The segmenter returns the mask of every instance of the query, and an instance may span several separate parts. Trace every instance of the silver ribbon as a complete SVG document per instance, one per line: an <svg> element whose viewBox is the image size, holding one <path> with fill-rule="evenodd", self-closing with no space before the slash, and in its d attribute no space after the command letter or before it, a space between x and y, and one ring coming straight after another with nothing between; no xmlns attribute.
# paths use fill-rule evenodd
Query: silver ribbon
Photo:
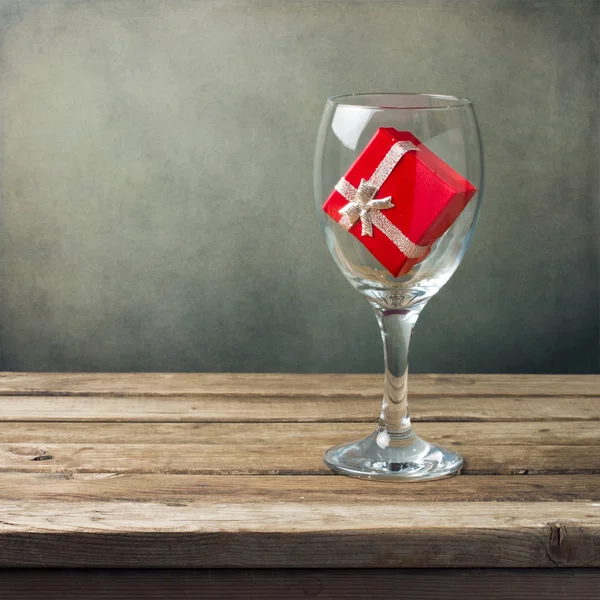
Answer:
<svg viewBox="0 0 600 600"><path fill-rule="evenodd" d="M339 211L343 216L344 220L344 227L349 222L351 227L360 217L362 225L362 236L373 236L372 220L375 212L394 207L391 196L381 199L373 199L378 190L368 182L362 179L358 189L357 189L352 201Z"/></svg>
<svg viewBox="0 0 600 600"><path fill-rule="evenodd" d="M359 218L362 226L361 235L373 237L373 225L383 232L407 258L419 258L427 252L429 246L419 246L415 244L399 229L380 212L394 207L391 196L380 199L375 199L375 195L401 159L408 151L418 151L417 147L410 142L397 142L390 149L368 181L362 179L358 189L343 178L339 181L335 188L349 203L338 212L343 216L339 222L348 231Z"/></svg>

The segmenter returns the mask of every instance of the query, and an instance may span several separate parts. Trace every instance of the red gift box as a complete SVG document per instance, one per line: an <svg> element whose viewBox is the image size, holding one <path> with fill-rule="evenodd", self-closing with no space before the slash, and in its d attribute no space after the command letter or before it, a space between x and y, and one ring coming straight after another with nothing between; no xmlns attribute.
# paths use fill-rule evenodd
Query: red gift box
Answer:
<svg viewBox="0 0 600 600"><path fill-rule="evenodd" d="M377 260L395 277L406 273L427 255L433 243L447 231L477 191L475 187L432 152L409 132L400 132L391 128L380 128L323 205L323 210L364 244Z"/></svg>

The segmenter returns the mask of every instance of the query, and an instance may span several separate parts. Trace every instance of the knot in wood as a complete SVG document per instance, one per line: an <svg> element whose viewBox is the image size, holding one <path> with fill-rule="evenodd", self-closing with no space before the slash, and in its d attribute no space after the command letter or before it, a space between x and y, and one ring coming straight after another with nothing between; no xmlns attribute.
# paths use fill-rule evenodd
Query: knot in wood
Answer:
<svg viewBox="0 0 600 600"><path fill-rule="evenodd" d="M568 562L570 552L567 535L567 529L564 524L556 523L549 523L550 531L548 543L546 551L549 559L556 567L565 566Z"/></svg>

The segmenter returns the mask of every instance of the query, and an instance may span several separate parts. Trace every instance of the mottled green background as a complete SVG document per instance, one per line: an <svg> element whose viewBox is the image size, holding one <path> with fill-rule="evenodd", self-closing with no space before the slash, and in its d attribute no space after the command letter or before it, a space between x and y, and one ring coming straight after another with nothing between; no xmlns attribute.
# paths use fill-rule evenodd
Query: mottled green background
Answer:
<svg viewBox="0 0 600 600"><path fill-rule="evenodd" d="M486 149L487 177L484 205L474 243L457 274L424 311L415 333L411 366L414 372L591 372L598 367L597 144L598 2L594 0L500 1L310 1L0 0L2 80L2 198L0 208L0 370L367 372L382 369L377 324L364 300L347 284L329 257L314 214L311 173L314 138L326 96L357 91L425 91L469 96L476 102Z"/></svg>

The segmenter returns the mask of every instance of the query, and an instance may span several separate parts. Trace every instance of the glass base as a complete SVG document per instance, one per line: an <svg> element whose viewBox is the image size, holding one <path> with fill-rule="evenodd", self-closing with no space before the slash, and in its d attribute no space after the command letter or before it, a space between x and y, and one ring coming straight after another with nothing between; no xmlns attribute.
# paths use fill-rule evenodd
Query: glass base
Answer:
<svg viewBox="0 0 600 600"><path fill-rule="evenodd" d="M361 440L332 447L324 453L325 464L335 472L353 477L372 480L400 481L418 481L438 479L451 476L458 473L463 465L463 457L449 449L422 440L411 430L401 436L390 435L386 430L376 430L373 434Z"/></svg>

